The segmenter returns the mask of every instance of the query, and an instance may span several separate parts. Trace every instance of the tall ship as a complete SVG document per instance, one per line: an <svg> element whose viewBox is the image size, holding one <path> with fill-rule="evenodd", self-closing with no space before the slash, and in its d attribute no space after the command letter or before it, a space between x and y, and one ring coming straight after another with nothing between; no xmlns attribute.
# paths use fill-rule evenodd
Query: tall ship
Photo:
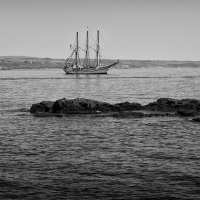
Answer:
<svg viewBox="0 0 200 200"><path fill-rule="evenodd" d="M108 70L112 67L119 63L119 60L113 61L110 64L109 62L105 63L105 61L109 61L107 59L103 59L102 55L104 54L103 51L100 51L100 33L98 28L97 33L97 37L95 41L92 36L90 34L87 27L86 35L86 39L85 44L81 44L80 39L79 32L77 31L74 45L70 45L71 54L70 55L66 60L65 65L63 69L66 73L67 74L107 74ZM93 40L93 43L89 43L89 36L91 36ZM81 57L82 54L82 59Z"/></svg>

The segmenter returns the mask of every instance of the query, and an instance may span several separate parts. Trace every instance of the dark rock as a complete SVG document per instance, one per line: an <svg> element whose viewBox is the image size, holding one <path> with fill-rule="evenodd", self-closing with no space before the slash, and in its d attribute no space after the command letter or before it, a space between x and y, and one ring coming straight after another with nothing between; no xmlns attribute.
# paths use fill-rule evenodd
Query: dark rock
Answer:
<svg viewBox="0 0 200 200"><path fill-rule="evenodd" d="M181 110L177 110L177 114L181 116L185 116L186 117L191 116L195 116L196 115L196 111L195 110L187 109L179 109Z"/></svg>
<svg viewBox="0 0 200 200"><path fill-rule="evenodd" d="M145 117L144 113L142 112L117 112L119 113L115 113L111 116L113 117L120 118L130 118L131 117L136 118L140 118Z"/></svg>
<svg viewBox="0 0 200 200"><path fill-rule="evenodd" d="M89 99L80 98L69 100L64 98L54 102L50 101L43 101L39 103L33 104L30 109L30 113L35 113L34 116L41 117L55 116L56 117L63 117L67 114L78 114L82 115L85 114L94 114L94 116L102 116L125 117L143 117L176 116L174 115L183 116L193 116L197 115L200 111L200 101L193 99L184 99L180 100L169 98L161 98L156 101L143 106L141 104L137 103L121 102L123 103L111 104L107 103ZM142 110L145 112L132 112L136 110Z"/></svg>
<svg viewBox="0 0 200 200"><path fill-rule="evenodd" d="M152 102L148 104L144 106L143 105L143 109L146 110L157 111L158 109L158 103L156 102Z"/></svg>
<svg viewBox="0 0 200 200"><path fill-rule="evenodd" d="M191 99L181 99L183 100L178 100L178 102L176 103L181 104L192 104L190 103L197 105L195 106L200 105L200 101L199 100Z"/></svg>
<svg viewBox="0 0 200 200"><path fill-rule="evenodd" d="M110 104L105 102L101 102L93 100L81 98L77 98L77 99L70 100L64 99L57 100L53 105L53 113L59 113L72 114L91 113L99 111L101 112L120 111L121 109L119 106Z"/></svg>
<svg viewBox="0 0 200 200"><path fill-rule="evenodd" d="M54 102L50 101L42 101L42 102L34 104L31 106L30 111L31 113L42 112L50 112L54 111L52 109Z"/></svg>
<svg viewBox="0 0 200 200"><path fill-rule="evenodd" d="M175 107L176 105L178 100L170 98L161 98L157 100L158 105L158 109L157 109L158 111L169 112L173 112L177 109Z"/></svg>
<svg viewBox="0 0 200 200"><path fill-rule="evenodd" d="M58 117L64 117L64 114L60 113L57 113L53 116Z"/></svg>
<svg viewBox="0 0 200 200"><path fill-rule="evenodd" d="M182 104L177 104L173 107L177 110L181 110L179 109L184 110L182 109L189 110L196 110L196 105L192 103L186 103Z"/></svg>
<svg viewBox="0 0 200 200"><path fill-rule="evenodd" d="M144 107L145 110L157 111L168 112L175 112L179 110L180 110L180 112L185 109L186 110L193 110L200 111L200 102L198 100L190 99L184 99L180 100L169 98L161 98L156 101L158 102L155 102L148 104L145 106Z"/></svg>
<svg viewBox="0 0 200 200"><path fill-rule="evenodd" d="M53 113L80 113L84 111L86 106L85 106L83 101L83 106L80 105L77 100L68 100L64 98L64 99L57 100L53 105Z"/></svg>
<svg viewBox="0 0 200 200"><path fill-rule="evenodd" d="M200 113L200 104L196 106L196 111Z"/></svg>
<svg viewBox="0 0 200 200"><path fill-rule="evenodd" d="M181 105L179 104L188 105L192 106L192 104L195 108L192 109L196 109L197 112L200 112L200 100L190 99L183 99L179 101L178 104Z"/></svg>
<svg viewBox="0 0 200 200"><path fill-rule="evenodd" d="M200 117L196 118L193 118L192 121L199 122L200 122Z"/></svg>
<svg viewBox="0 0 200 200"><path fill-rule="evenodd" d="M171 115L168 113L151 113L146 115L149 117L165 117L172 116L172 113Z"/></svg>
<svg viewBox="0 0 200 200"><path fill-rule="evenodd" d="M114 106L119 106L122 110L126 111L141 110L142 107L141 104L137 103L124 102L120 103L114 104Z"/></svg>
<svg viewBox="0 0 200 200"><path fill-rule="evenodd" d="M170 105L168 106L173 105L174 105L178 102L177 101L176 99L168 98L161 98L157 100L157 103L160 105Z"/></svg>

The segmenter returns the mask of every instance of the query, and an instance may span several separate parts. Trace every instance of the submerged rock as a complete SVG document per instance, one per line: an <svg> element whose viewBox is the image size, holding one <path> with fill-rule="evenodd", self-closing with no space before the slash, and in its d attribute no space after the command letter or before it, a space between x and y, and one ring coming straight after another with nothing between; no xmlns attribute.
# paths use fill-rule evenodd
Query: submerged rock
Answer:
<svg viewBox="0 0 200 200"><path fill-rule="evenodd" d="M198 118L193 118L192 121L196 122L200 122L200 117L196 117Z"/></svg>
<svg viewBox="0 0 200 200"><path fill-rule="evenodd" d="M145 117L145 114L142 112L120 112L112 114L112 117L121 118L133 118L131 117L136 118L140 118Z"/></svg>
<svg viewBox="0 0 200 200"><path fill-rule="evenodd" d="M50 117L54 115L52 113L44 112L37 112L32 114L34 115L32 116L39 117Z"/></svg>

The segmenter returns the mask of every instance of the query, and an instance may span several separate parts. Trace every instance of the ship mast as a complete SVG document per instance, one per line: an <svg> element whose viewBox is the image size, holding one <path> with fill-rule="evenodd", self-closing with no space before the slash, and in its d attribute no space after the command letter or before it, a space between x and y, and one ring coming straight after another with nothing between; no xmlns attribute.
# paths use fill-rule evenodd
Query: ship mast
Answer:
<svg viewBox="0 0 200 200"><path fill-rule="evenodd" d="M95 67L99 67L100 63L100 53L99 40L99 29L98 27L97 34L97 43L96 52L97 66Z"/></svg>
<svg viewBox="0 0 200 200"><path fill-rule="evenodd" d="M75 60L76 72L78 69L78 55L79 45L78 36L78 32L77 30L76 37L76 47L75 56Z"/></svg>
<svg viewBox="0 0 200 200"><path fill-rule="evenodd" d="M89 36L88 28L87 26L86 42L86 53L84 63L85 61L84 65L85 67L89 67L89 38L88 34Z"/></svg>

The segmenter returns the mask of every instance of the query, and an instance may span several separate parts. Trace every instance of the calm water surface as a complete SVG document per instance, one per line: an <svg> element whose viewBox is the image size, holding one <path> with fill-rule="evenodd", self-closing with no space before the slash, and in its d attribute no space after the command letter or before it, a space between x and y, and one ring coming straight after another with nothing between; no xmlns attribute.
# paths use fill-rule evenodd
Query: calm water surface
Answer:
<svg viewBox="0 0 200 200"><path fill-rule="evenodd" d="M145 104L156 100L161 97L184 98L191 98L200 99L199 87L200 83L200 69L196 68L173 69L167 68L138 69L110 70L108 75L65 75L62 70L22 70L0 71L0 199L200 199L200 123L192 123L189 119L160 117L154 118L131 119L79 117L58 118L54 117L44 118L37 118L26 112L21 112L21 108L30 108L31 104L46 100L56 100L64 97L70 99L80 97L104 101L112 103L127 101Z"/></svg>

